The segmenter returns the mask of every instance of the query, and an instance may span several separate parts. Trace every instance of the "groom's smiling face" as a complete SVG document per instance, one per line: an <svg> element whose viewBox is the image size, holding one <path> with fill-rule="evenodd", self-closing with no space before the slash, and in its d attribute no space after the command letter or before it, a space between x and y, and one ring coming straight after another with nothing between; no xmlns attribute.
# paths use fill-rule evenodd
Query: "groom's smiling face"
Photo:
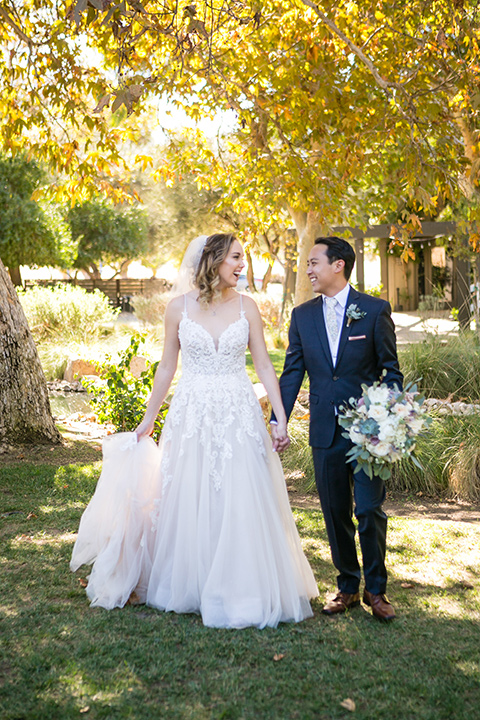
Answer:
<svg viewBox="0 0 480 720"><path fill-rule="evenodd" d="M338 293L347 283L344 273L344 260L334 260L331 264L327 254L328 247L321 243L314 245L309 254L307 262L307 275L311 281L314 292L324 294L332 297Z"/></svg>

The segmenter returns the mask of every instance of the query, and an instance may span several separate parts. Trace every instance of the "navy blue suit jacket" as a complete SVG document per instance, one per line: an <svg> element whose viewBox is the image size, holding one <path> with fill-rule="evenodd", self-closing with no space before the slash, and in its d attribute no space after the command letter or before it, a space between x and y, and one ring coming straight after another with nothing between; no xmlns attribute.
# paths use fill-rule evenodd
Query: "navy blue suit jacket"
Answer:
<svg viewBox="0 0 480 720"><path fill-rule="evenodd" d="M384 381L390 386L402 387L403 377L398 364L395 333L389 302L350 289L346 308L353 303L366 315L360 319L351 321L348 327L346 312L341 333L336 364L333 366L323 314L323 297L319 296L295 308L292 313L288 345L283 372L280 379L280 388L287 417L290 416L306 371L310 381L310 446L327 449L332 444L336 426L335 409L348 402L351 397L361 397L361 383L372 384L381 378L382 370L386 370Z"/></svg>

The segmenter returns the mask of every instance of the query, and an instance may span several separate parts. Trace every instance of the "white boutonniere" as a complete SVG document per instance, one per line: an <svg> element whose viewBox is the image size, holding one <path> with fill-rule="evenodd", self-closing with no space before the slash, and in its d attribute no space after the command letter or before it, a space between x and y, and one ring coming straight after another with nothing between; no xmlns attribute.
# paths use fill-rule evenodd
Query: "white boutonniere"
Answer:
<svg viewBox="0 0 480 720"><path fill-rule="evenodd" d="M366 316L366 312L359 309L357 305L352 303L348 307L346 311L347 321L347 327L349 327L352 321L361 319Z"/></svg>

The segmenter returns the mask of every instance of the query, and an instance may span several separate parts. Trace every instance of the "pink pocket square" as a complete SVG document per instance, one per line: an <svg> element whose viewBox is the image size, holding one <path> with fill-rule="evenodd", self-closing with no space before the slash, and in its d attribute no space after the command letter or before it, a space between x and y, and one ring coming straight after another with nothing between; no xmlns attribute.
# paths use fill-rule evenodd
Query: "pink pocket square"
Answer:
<svg viewBox="0 0 480 720"><path fill-rule="evenodd" d="M366 335L361 335L359 336L349 336L348 339L350 341L352 341L366 339Z"/></svg>

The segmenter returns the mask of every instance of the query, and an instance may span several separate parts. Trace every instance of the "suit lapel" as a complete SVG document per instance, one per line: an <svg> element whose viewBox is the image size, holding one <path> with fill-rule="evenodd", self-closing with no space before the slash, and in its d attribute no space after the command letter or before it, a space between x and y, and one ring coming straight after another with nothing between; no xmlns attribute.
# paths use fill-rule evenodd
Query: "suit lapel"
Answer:
<svg viewBox="0 0 480 720"><path fill-rule="evenodd" d="M338 350L337 357L336 366L338 366L340 360L344 350L347 343L348 338L351 332L352 324L347 327L348 318L347 317L346 311L350 304L354 303L361 295L352 287L349 292L345 309L344 317Z"/></svg>
<svg viewBox="0 0 480 720"><path fill-rule="evenodd" d="M314 319L314 322L320 338L322 351L329 366L333 369L332 359L325 325L323 309L323 297L319 296L312 307Z"/></svg>

